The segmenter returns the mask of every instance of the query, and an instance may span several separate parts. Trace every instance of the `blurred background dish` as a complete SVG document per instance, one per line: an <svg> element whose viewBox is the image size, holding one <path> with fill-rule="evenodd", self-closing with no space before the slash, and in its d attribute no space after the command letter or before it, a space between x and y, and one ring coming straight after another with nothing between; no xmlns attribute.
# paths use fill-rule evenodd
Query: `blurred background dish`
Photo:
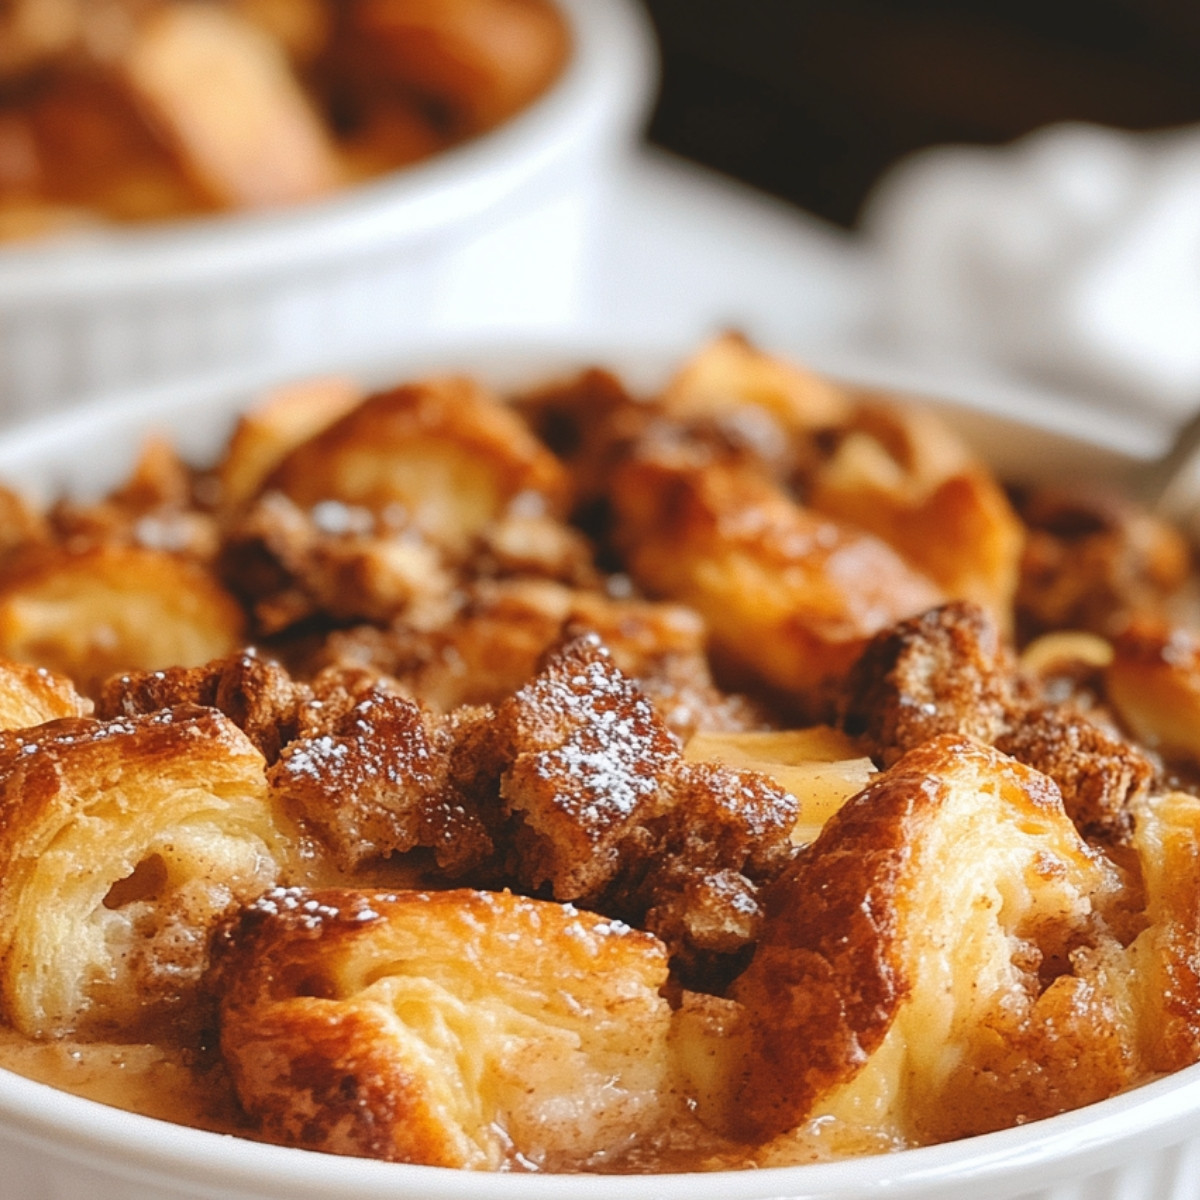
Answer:
<svg viewBox="0 0 1200 1200"><path fill-rule="evenodd" d="M275 208L322 199L344 187L413 164L494 128L526 107L560 75L570 53L566 23L550 0L360 0L336 5L324 0L231 0L207 4L154 0L13 0L0 15L0 240L48 237L90 224L166 220L218 211Z"/></svg>
<svg viewBox="0 0 1200 1200"><path fill-rule="evenodd" d="M149 27L119 69L137 82L118 89L96 82L112 27L93 23L104 11L138 9L130 0L122 5L51 4L63 23L24 41L6 36L5 50L27 43L33 64L7 64L11 79L38 80L38 53L53 54L51 76L82 57L88 64L58 91L46 83L46 103L82 109L96 125L120 124L124 116L111 110L136 95L161 138L139 156L133 185L112 175L106 204L89 204L69 180L35 207L56 230L55 236L11 240L0 253L0 395L8 419L98 391L254 362L286 362L298 368L387 345L412 344L445 330L563 325L576 318L595 204L643 125L656 74L648 22L636 0L556 0L563 29L543 35L551 53L511 37L502 55L477 54L471 75L464 46L434 47L432 27L462 9L506 9L506 3L360 5L375 26L333 46L355 61L358 95L330 63L313 73L313 92L277 87L283 53L256 57L261 31L248 17L230 33L219 8L191 4L150 7ZM395 64L409 35L424 48L404 67L414 93L426 99L406 117L397 90L380 96L383 59ZM273 103L276 127L289 133L259 145L245 111ZM288 20L304 8L239 0L237 7ZM339 141L312 120L316 95L346 136ZM525 73L511 66L523 43L534 63ZM5 219L15 229L22 211L17 188ZM14 175L22 155L10 145L0 158ZM135 221L139 207L148 218L191 212L186 219ZM483 41L495 47L506 22L498 20ZM556 64L555 38L566 43L565 61ZM218 110L215 117L200 112L197 96ZM422 160L393 170L397 158ZM4 10L15 21L24 8Z"/></svg>
<svg viewBox="0 0 1200 1200"><path fill-rule="evenodd" d="M1199 232L1184 153L1146 172L1139 165L1164 139L1148 130L1200 120L1200 89L1193 66L1200 28L1179 6L1057 0L1050 4L756 0L735 7L704 0L563 0L573 48L565 70L537 102L490 132L312 203L112 228L87 221L57 241L15 242L0 251L0 421L101 391L255 363L309 370L446 337L582 333L684 347L724 326L836 369L845 358L974 395L1042 391L1048 405L1068 395L1117 410L1134 402L1164 431L1190 403L1200 371L1196 290L1187 249ZM380 165L380 144L414 156L444 145L452 129L421 133L392 103L355 125L352 102L340 125L354 133L342 158L367 176ZM303 59L317 1L227 0L245 19L265 23ZM158 6L163 0L24 0L61 13L43 40L61 46L72 13ZM434 14L530 0L360 0L366 10ZM159 184L133 189L134 210L181 199ZM1033 229L1072 231L1039 258ZM478 103L457 120L459 133L486 116ZM0 175L14 155L0 127ZM661 87L654 105L656 35L661 55Z"/></svg>

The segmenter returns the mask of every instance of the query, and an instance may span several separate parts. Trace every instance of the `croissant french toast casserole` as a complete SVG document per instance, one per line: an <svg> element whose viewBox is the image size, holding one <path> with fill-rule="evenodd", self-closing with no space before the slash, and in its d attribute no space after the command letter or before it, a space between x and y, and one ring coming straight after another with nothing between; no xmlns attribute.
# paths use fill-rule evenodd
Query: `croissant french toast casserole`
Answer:
<svg viewBox="0 0 1200 1200"><path fill-rule="evenodd" d="M937 1143L1034 1121L1112 1096L1200 1060L1200 651L1190 549L1181 534L1118 496L1096 489L1004 485L933 409L817 376L729 334L700 349L659 388L636 391L601 367L503 395L466 376L423 377L377 392L334 378L276 389L238 417L216 462L188 462L167 435L147 440L121 486L100 498L0 496L0 1064L103 1103L209 1130L328 1153L487 1171L653 1173L801 1164Z"/></svg>

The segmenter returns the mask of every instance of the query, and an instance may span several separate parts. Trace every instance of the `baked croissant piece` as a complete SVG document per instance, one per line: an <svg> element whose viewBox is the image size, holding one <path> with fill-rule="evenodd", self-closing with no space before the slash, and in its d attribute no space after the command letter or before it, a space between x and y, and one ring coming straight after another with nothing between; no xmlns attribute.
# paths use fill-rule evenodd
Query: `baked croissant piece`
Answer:
<svg viewBox="0 0 1200 1200"><path fill-rule="evenodd" d="M223 927L215 943L212 985L219 999L220 1043L242 1104L269 1140L337 1153L454 1167L496 1169L523 1163L550 1170L600 1167L645 1131L659 1127L677 1099L672 1087L669 1041L671 1010L660 992L667 979L667 953L656 937L568 905L473 890L397 892L275 889Z"/></svg>
<svg viewBox="0 0 1200 1200"><path fill-rule="evenodd" d="M241 609L203 565L159 550L133 545L101 544L76 552L67 547L39 547L7 571L0 587L0 653L16 660L49 667L70 677L85 694L94 695L109 675L124 670L198 665L232 650L241 641L244 619Z"/></svg>
<svg viewBox="0 0 1200 1200"><path fill-rule="evenodd" d="M195 1021L195 988L205 964L208 932L219 917L276 883L291 855L294 832L268 799L262 756L230 720L209 708L182 707L114 721L64 719L0 736L0 996L8 1023L29 1038L71 1034L133 1038L160 1035L182 1014Z"/></svg>
<svg viewBox="0 0 1200 1200"><path fill-rule="evenodd" d="M943 599L939 588L881 540L868 533L802 506L762 474L691 451L669 448L631 457L614 470L611 499L616 519L614 539L634 580L651 595L692 606L705 618L717 654L769 686L814 703L832 680L846 670L870 637L895 620L918 613Z"/></svg>
<svg viewBox="0 0 1200 1200"><path fill-rule="evenodd" d="M1000 483L932 411L913 406L900 408L887 398L860 403L839 432L837 450L813 470L807 497L812 508L875 534L941 587L946 595L980 603L1002 628L1009 629L1025 533Z"/></svg>
<svg viewBox="0 0 1200 1200"><path fill-rule="evenodd" d="M1159 621L1146 619L1129 623L1111 643L1109 661L1104 665L1105 694L1127 726L1170 761L1200 764L1200 639L1193 632L1172 628Z"/></svg>
<svg viewBox="0 0 1200 1200"><path fill-rule="evenodd" d="M1134 842L1145 890L1144 922L1146 926L1124 952L1114 958L1108 969L1115 991L1124 985L1127 1002L1137 1015L1140 1053L1148 1075L1175 1071L1200 1060L1200 968L1196 955L1196 930L1200 912L1200 876L1195 867L1200 858L1200 799L1178 791L1145 799L1136 806Z"/></svg>
<svg viewBox="0 0 1200 1200"><path fill-rule="evenodd" d="M0 659L0 729L21 729L58 718L85 716L91 711L91 703L79 694L70 680L46 668Z"/></svg>
<svg viewBox="0 0 1200 1200"><path fill-rule="evenodd" d="M768 355L733 333L712 340L674 375L659 399L665 416L698 435L698 423L707 422L753 451L760 466L767 466L787 484L799 465L807 506L882 539L947 594L982 603L997 620L1006 625L1016 588L1023 541L1022 527L1003 490L990 471L934 411L914 404L898 407L890 397L865 396L789 362ZM819 431L833 448L816 452L810 438Z"/></svg>
<svg viewBox="0 0 1200 1200"><path fill-rule="evenodd" d="M540 512L562 514L570 483L560 463L491 392L465 378L447 378L398 388L372 396L286 454L264 480L265 489L280 491L302 509L321 504L355 506L378 514L393 510L452 555L464 555L489 523L498 520L519 497Z"/></svg>
<svg viewBox="0 0 1200 1200"><path fill-rule="evenodd" d="M1063 809L1058 789L1047 777L972 739L942 734L912 751L845 805L768 896L768 914L754 958L730 992L745 1008L742 1029L722 1047L730 1072L724 1121L753 1141L789 1133L820 1117L865 1122L883 1131L893 1145L923 1144L973 1134L1066 1110L1101 1098L1147 1076L1137 1048L1148 1010L1130 1003L1119 965L1126 936L1140 918L1116 910L1124 880L1111 861L1084 843Z"/></svg>

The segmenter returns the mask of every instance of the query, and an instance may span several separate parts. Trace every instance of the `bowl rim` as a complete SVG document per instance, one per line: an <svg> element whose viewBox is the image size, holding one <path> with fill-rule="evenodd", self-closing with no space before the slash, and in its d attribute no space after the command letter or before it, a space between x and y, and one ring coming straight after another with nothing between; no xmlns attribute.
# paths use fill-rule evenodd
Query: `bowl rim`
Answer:
<svg viewBox="0 0 1200 1200"><path fill-rule="evenodd" d="M1036 1173L1030 1188L1073 1177L1082 1162L1089 1176L1127 1161L1131 1150L1143 1153L1164 1148L1194 1132L1200 1108L1199 1064L1092 1105L1024 1125L947 1143L823 1163L711 1172L640 1175L490 1173L377 1161L267 1144L232 1135L190 1128L112 1108L0 1069L0 1164L7 1144L45 1153L48 1158L102 1170L122 1180L187 1185L189 1195L260 1200L531 1200L633 1200L651 1193L655 1200L863 1200L878 1197L921 1200L961 1197L965 1184L993 1187Z"/></svg>
<svg viewBox="0 0 1200 1200"><path fill-rule="evenodd" d="M657 47L649 17L637 0L552 0L567 22L571 48L564 70L546 92L501 125L423 161L340 190L326 199L269 211L216 214L126 226L100 226L61 237L0 247L0 303L64 301L157 288L226 284L264 277L438 239L489 213L563 163L582 142L614 147L633 141L649 113L658 75Z"/></svg>
<svg viewBox="0 0 1200 1200"><path fill-rule="evenodd" d="M1200 1063L1105 1100L1054 1117L954 1142L826 1163L732 1171L644 1176L487 1174L340 1157L181 1126L119 1110L0 1069L0 1164L12 1146L78 1167L87 1166L119 1180L188 1189L180 1195L229 1200L556 1200L626 1200L651 1195L657 1200L865 1200L887 1196L906 1200L959 1197L965 1185L979 1185L987 1196L1008 1184L1034 1190L1052 1182L1115 1167L1131 1155L1174 1144L1200 1126L1200 1069ZM133 450L132 438L210 403L216 438L224 437L236 408L266 388L314 373L255 367L93 399L74 410L34 418L0 433L0 477L6 481L27 461L36 476L63 449L97 446L107 434ZM688 350L677 345L639 346L575 338L485 342L459 338L344 366L369 385L450 369L478 374L490 381L523 383L600 362L632 381L659 381ZM965 396L956 402L971 417L992 417L1017 431L1077 441L1083 449L1130 460L1130 447L1100 445L1087 406L1049 411L1040 395L1024 410L989 413ZM910 373L900 391L938 396ZM874 364L867 373L872 387L885 383L887 369ZM101 472L124 469L105 460L89 464ZM842 360L840 375L853 378L853 362Z"/></svg>

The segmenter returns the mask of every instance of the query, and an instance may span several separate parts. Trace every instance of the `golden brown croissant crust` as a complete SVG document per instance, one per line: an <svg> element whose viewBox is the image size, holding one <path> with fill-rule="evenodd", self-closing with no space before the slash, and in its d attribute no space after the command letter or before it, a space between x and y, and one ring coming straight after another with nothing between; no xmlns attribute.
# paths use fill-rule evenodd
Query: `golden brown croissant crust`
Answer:
<svg viewBox="0 0 1200 1200"><path fill-rule="evenodd" d="M795 1127L822 1102L837 1110L839 1091L863 1065L886 1072L890 1114L904 1140L942 1140L1044 1115L1117 1091L1146 1069L1136 1058L1137 1031L1115 1022L1116 996L1101 996L1087 956L1093 951L1120 953L1120 943L1102 922L1121 885L1114 865L1082 841L1048 778L970 740L941 734L911 751L836 814L812 848L770 891L766 922L750 967L734 984L733 995L745 1006L749 1048L734 1091L731 1117L743 1130L779 1134ZM898 1064L879 1051L887 1038L901 1043ZM1033 1068L1013 1071L1014 1060Z"/></svg>
<svg viewBox="0 0 1200 1200"><path fill-rule="evenodd" d="M98 501L62 500L45 509L0 492L0 1002L2 1020L21 1036L67 1047L152 1042L207 1095L206 1122L276 1142L401 1161L493 1170L660 1171L794 1163L964 1137L1078 1107L1200 1059L1200 910L1194 864L1200 856L1200 625L1178 535L1121 503L1025 491L1017 504L939 416L827 381L730 335L702 350L651 396L599 369L504 398L465 378L424 379L373 395L337 379L279 389L239 422L220 461L196 468L151 440L124 484Z"/></svg>
<svg viewBox="0 0 1200 1200"><path fill-rule="evenodd" d="M582 1165L620 1149L643 1122L656 1122L671 1105L668 1037L671 1010L659 992L667 978L667 954L654 938L599 916L501 891L400 892L274 889L217 934L213 983L220 999L222 1048L246 1105L273 1139L329 1151L448 1166L498 1168L515 1149L537 1159L535 1166Z"/></svg>
<svg viewBox="0 0 1200 1200"><path fill-rule="evenodd" d="M215 920L277 879L292 853L290 822L269 804L260 755L231 722L211 709L183 706L116 721L64 718L0 735L0 854L4 883L0 893L1 991L8 1020L29 1036L57 1035L78 1030L137 1033L187 1011L206 963L205 937Z"/></svg>

